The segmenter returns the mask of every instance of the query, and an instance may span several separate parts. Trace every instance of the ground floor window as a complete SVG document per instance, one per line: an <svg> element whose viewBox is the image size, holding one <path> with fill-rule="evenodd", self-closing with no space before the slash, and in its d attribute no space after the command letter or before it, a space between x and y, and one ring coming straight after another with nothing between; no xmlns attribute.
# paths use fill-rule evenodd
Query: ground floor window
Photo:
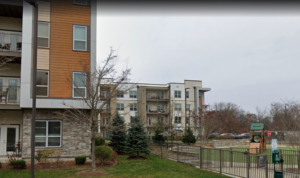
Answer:
<svg viewBox="0 0 300 178"><path fill-rule="evenodd" d="M35 143L36 147L60 147L61 145L61 121L36 121L35 134Z"/></svg>
<svg viewBox="0 0 300 178"><path fill-rule="evenodd" d="M177 124L181 123L181 117L175 117L175 123Z"/></svg>

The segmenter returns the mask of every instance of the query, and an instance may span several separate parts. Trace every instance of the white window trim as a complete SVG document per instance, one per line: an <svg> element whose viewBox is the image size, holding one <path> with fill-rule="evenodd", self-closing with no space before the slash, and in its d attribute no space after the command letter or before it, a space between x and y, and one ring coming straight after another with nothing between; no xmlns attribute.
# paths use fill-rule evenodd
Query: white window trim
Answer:
<svg viewBox="0 0 300 178"><path fill-rule="evenodd" d="M47 96L39 95L35 95L38 97L48 97L49 95L49 71L45 70L36 70L38 71L47 72L48 74L48 82L47 80L48 85L36 85L36 87L47 87Z"/></svg>
<svg viewBox="0 0 300 178"><path fill-rule="evenodd" d="M48 22L44 22L38 21L38 23L41 23L48 24L48 37L42 36L37 36L37 38L47 38L48 40L48 46L47 47L43 46L38 46L36 47L43 48L50 48L50 23Z"/></svg>
<svg viewBox="0 0 300 178"><path fill-rule="evenodd" d="M182 108L181 104L175 104L175 112L176 111L181 111L182 109ZM176 106L180 106L180 108L176 107ZM181 110L176 110L179 109Z"/></svg>
<svg viewBox="0 0 300 178"><path fill-rule="evenodd" d="M124 90L117 90L117 98L124 98ZM123 94L118 94L118 93L122 93ZM120 96L119 97L119 95L120 95Z"/></svg>
<svg viewBox="0 0 300 178"><path fill-rule="evenodd" d="M87 51L87 26L83 25L73 25L73 50L78 51ZM85 32L86 40L83 40L75 39L75 27L85 27L85 31L86 33ZM80 49L75 49L75 41L84 41L85 43L85 49L84 50Z"/></svg>
<svg viewBox="0 0 300 178"><path fill-rule="evenodd" d="M130 93L129 94L130 98L137 98L137 91L133 90L132 90L128 92ZM132 95L136 97L130 97L132 96L130 92L135 92L135 95Z"/></svg>
<svg viewBox="0 0 300 178"><path fill-rule="evenodd" d="M181 98L181 91L179 90L174 90L174 97L177 98ZM178 97L179 93L177 95L176 92L180 92L180 97Z"/></svg>
<svg viewBox="0 0 300 178"><path fill-rule="evenodd" d="M117 103L117 111L125 111L124 110L124 103ZM121 110L118 108L118 104L123 105L122 110Z"/></svg>
<svg viewBox="0 0 300 178"><path fill-rule="evenodd" d="M87 93L86 89L86 85L85 87L78 87L74 86L74 74L77 73L83 74L86 75L82 72L73 72L73 75L72 88L73 86L72 91L72 97L75 98L86 98ZM85 97L81 97L79 96L77 97L73 94L75 94L74 89L76 88L84 88L85 90Z"/></svg>
<svg viewBox="0 0 300 178"><path fill-rule="evenodd" d="M73 4L80 5L87 5L88 1L87 3L88 0L86 0L86 3L85 4L79 3L74 2L77 0L73 0Z"/></svg>
<svg viewBox="0 0 300 178"><path fill-rule="evenodd" d="M131 104L130 105L130 111L137 111L137 104L133 103Z"/></svg>
<svg viewBox="0 0 300 178"><path fill-rule="evenodd" d="M62 138L61 140L62 136L62 122L58 120L36 120L36 122L46 122L46 136L34 136L37 137L46 137L46 146L34 146L37 148L47 148L45 147L52 148L59 147L63 146L61 144ZM58 146L48 146L48 123L51 122L60 122L60 136L50 136L50 137L54 137L58 138L59 137L60 139L60 145Z"/></svg>

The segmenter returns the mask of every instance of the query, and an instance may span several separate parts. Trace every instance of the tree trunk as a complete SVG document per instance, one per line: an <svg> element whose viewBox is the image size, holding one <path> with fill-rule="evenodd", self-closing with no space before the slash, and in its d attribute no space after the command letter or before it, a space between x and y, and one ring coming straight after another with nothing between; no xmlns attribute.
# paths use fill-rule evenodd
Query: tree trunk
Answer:
<svg viewBox="0 0 300 178"><path fill-rule="evenodd" d="M92 170L96 170L95 155L95 138L93 135L92 140Z"/></svg>

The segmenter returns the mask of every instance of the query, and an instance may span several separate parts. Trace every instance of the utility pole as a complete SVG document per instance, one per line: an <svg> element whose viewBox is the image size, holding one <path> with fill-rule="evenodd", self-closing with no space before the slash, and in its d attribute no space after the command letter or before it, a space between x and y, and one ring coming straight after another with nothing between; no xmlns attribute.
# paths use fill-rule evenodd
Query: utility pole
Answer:
<svg viewBox="0 0 300 178"><path fill-rule="evenodd" d="M34 166L35 146L35 128L36 108L36 87L37 67L37 41L38 21L38 4L35 2L37 1L29 0L24 0L28 3L34 7L34 21L33 46L33 52L32 71L33 72L32 79L32 111L31 130L31 178L33 178L35 177L34 172Z"/></svg>

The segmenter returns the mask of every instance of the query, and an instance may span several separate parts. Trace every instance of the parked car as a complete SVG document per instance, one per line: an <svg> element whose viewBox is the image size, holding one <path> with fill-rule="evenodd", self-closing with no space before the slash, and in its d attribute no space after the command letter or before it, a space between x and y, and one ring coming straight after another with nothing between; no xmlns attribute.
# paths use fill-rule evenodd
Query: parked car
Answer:
<svg viewBox="0 0 300 178"><path fill-rule="evenodd" d="M250 138L250 134L248 133L243 133L239 135L237 135L233 138L235 139L243 139Z"/></svg>
<svg viewBox="0 0 300 178"><path fill-rule="evenodd" d="M220 134L218 133L211 133L208 138L210 139L214 139L218 137Z"/></svg>
<svg viewBox="0 0 300 178"><path fill-rule="evenodd" d="M224 133L219 136L236 136L232 133Z"/></svg>

